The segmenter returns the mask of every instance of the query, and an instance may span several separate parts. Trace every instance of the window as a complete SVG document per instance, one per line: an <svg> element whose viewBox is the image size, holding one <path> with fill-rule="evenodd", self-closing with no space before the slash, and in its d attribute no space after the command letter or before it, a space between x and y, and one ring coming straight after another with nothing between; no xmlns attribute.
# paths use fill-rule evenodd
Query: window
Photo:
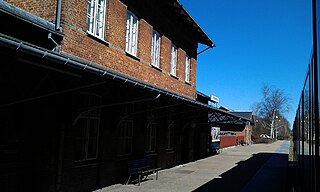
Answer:
<svg viewBox="0 0 320 192"><path fill-rule="evenodd" d="M96 159L98 152L98 138L99 134L100 114L100 110L92 110L82 114L75 125L76 130L75 133L76 134L75 159L77 161L82 161ZM80 93L80 100L78 103L82 109L79 110L85 110L89 107L98 106L101 102L101 97L97 95L90 93Z"/></svg>
<svg viewBox="0 0 320 192"><path fill-rule="evenodd" d="M167 113L167 123L166 138L167 145L166 148L168 150L173 150L174 144L174 124L173 117L174 111L172 110L168 110Z"/></svg>
<svg viewBox="0 0 320 192"><path fill-rule="evenodd" d="M149 152L155 152L156 146L156 123L152 121L150 121L147 126L147 134L146 151Z"/></svg>
<svg viewBox="0 0 320 192"><path fill-rule="evenodd" d="M173 149L174 141L174 124L172 121L167 128L167 150L171 150Z"/></svg>
<svg viewBox="0 0 320 192"><path fill-rule="evenodd" d="M82 161L86 160L95 159L97 158L98 135L99 129L99 120L101 120L97 117L83 117L78 120L77 132L76 143L76 151L75 149L76 155L76 160L78 161Z"/></svg>
<svg viewBox="0 0 320 192"><path fill-rule="evenodd" d="M137 56L137 51L138 27L138 20L136 16L132 13L129 10L127 14L126 29L126 52L132 55Z"/></svg>
<svg viewBox="0 0 320 192"><path fill-rule="evenodd" d="M131 154L132 150L133 125L133 120L123 120L120 124L119 129L120 135L119 133L118 144L118 154L120 155L124 155Z"/></svg>
<svg viewBox="0 0 320 192"><path fill-rule="evenodd" d="M119 107L119 113L120 119L118 127L118 145L117 143L118 150L117 148L118 155L128 155L132 153L133 132L133 117L132 115L134 110L133 109L133 104L128 104Z"/></svg>
<svg viewBox="0 0 320 192"><path fill-rule="evenodd" d="M156 67L159 68L160 68L160 36L158 32L154 30L153 29L152 40L152 53L151 51L152 60L151 64Z"/></svg>
<svg viewBox="0 0 320 192"><path fill-rule="evenodd" d="M190 58L187 54L186 56L185 69L185 82L189 83L190 81Z"/></svg>
<svg viewBox="0 0 320 192"><path fill-rule="evenodd" d="M105 31L106 4L106 0L88 0L87 20L87 32L92 35L101 39L104 39Z"/></svg>
<svg viewBox="0 0 320 192"><path fill-rule="evenodd" d="M146 129L146 152L155 152L156 148L156 130L157 126L156 119L155 119L157 115L156 112L156 106L150 105L148 105L147 108L148 109L147 118L146 118L148 123Z"/></svg>
<svg viewBox="0 0 320 192"><path fill-rule="evenodd" d="M171 55L170 70L170 74L174 76L176 76L177 60L177 47L173 44L172 43L171 50Z"/></svg>

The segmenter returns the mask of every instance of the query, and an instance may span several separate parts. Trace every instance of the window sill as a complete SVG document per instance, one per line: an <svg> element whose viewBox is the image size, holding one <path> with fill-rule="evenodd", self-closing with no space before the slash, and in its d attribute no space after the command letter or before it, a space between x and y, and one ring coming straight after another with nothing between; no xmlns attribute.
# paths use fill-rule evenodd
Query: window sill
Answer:
<svg viewBox="0 0 320 192"><path fill-rule="evenodd" d="M179 78L177 76L170 74L171 77L177 80L179 80Z"/></svg>
<svg viewBox="0 0 320 192"><path fill-rule="evenodd" d="M138 57L131 54L127 52L125 52L126 56L127 56L140 62L140 58L138 58Z"/></svg>
<svg viewBox="0 0 320 192"><path fill-rule="evenodd" d="M121 155L117 155L117 160L122 161L122 160L126 160L132 158L132 154L125 154Z"/></svg>
<svg viewBox="0 0 320 192"><path fill-rule="evenodd" d="M187 85L191 86L193 85L189 82L185 81L185 85L186 83Z"/></svg>
<svg viewBox="0 0 320 192"><path fill-rule="evenodd" d="M162 69L158 67L151 64L151 67L161 72L162 72Z"/></svg>
<svg viewBox="0 0 320 192"><path fill-rule="evenodd" d="M145 154L147 156L154 156L159 155L154 151L146 151Z"/></svg>
<svg viewBox="0 0 320 192"><path fill-rule="evenodd" d="M97 159L92 159L94 160L87 160L75 161L74 164L74 168L79 168L91 166L96 166L100 164L97 162Z"/></svg>
<svg viewBox="0 0 320 192"><path fill-rule="evenodd" d="M102 39L87 32L87 36L103 44L107 46L109 46L109 43L103 39Z"/></svg>
<svg viewBox="0 0 320 192"><path fill-rule="evenodd" d="M172 149L166 149L166 153L169 154L175 153L176 152Z"/></svg>

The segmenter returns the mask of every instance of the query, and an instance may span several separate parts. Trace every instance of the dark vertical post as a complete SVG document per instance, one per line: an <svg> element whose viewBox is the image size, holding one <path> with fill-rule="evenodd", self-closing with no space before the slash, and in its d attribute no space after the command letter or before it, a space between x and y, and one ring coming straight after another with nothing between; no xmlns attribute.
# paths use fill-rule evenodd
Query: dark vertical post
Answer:
<svg viewBox="0 0 320 192"><path fill-rule="evenodd" d="M315 161L316 163L319 157L319 125L319 97L318 93L319 89L318 80L318 73L319 75L318 68L318 30L317 21L318 23L317 12L318 0L312 0L312 18L313 38L313 75L314 83L313 88L314 92L313 96L314 106L313 108L314 112L314 120L315 140L315 148L316 146L315 153ZM314 177L315 185L315 189L313 190L318 191L319 189L319 167L319 161L316 165L315 170L315 179Z"/></svg>
<svg viewBox="0 0 320 192"><path fill-rule="evenodd" d="M62 172L63 156L64 143L65 129L65 124L62 124L60 131L59 138L58 150L57 167L56 184L56 190L57 192L61 191L62 176Z"/></svg>

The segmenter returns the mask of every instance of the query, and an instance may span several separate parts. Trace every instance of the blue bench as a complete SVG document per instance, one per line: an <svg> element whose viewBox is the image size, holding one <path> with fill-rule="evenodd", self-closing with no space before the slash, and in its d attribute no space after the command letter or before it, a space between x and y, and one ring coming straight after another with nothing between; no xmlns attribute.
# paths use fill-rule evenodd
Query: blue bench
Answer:
<svg viewBox="0 0 320 192"><path fill-rule="evenodd" d="M141 177L146 176L147 179L147 177L149 174L156 173L156 181L158 178L158 170L159 172L160 168L152 168L149 163L148 159L145 157L141 157L143 158L139 158L133 159L128 161L128 171L129 177L126 184L128 184L130 181L132 175L138 175L138 179L139 185L140 186Z"/></svg>

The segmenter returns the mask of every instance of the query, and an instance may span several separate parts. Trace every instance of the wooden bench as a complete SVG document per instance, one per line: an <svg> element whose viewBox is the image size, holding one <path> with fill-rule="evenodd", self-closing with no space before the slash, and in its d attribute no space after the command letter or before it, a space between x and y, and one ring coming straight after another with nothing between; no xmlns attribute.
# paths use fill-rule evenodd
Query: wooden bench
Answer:
<svg viewBox="0 0 320 192"><path fill-rule="evenodd" d="M140 187L140 182L143 176L146 176L146 179L149 174L156 173L156 181L158 178L158 170L159 172L160 168L152 168L149 163L148 159L146 157L143 157L134 159L128 161L128 169L129 177L126 184L128 184L130 180L132 175L138 175L138 179L139 185Z"/></svg>

